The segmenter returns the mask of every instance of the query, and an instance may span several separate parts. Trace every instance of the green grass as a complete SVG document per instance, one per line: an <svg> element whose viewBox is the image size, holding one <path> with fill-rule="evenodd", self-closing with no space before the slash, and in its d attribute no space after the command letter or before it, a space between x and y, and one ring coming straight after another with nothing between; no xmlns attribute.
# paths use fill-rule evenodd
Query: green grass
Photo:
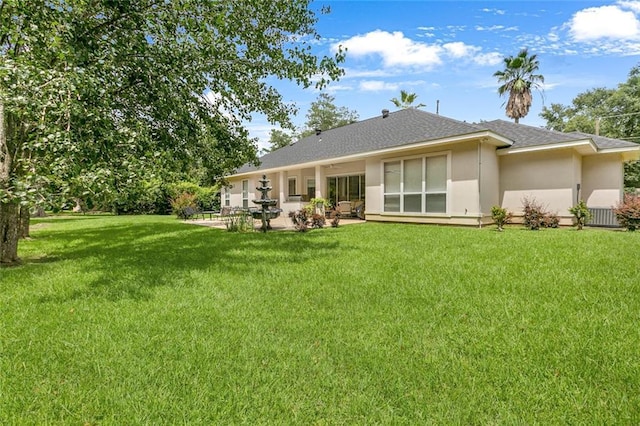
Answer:
<svg viewBox="0 0 640 426"><path fill-rule="evenodd" d="M504 230L368 223L300 234L292 232L237 234L180 223L171 217L68 217L37 220L32 228L33 239L20 244L23 266L0 270L0 424L426 424L638 424L640 420L640 280L638 273L639 233L589 229L581 232L569 229L532 232L515 227Z"/></svg>

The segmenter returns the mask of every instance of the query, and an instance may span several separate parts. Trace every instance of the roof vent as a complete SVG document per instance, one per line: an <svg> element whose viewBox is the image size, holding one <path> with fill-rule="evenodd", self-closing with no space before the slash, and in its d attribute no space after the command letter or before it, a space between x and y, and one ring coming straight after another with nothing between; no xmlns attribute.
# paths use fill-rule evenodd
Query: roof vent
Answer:
<svg viewBox="0 0 640 426"><path fill-rule="evenodd" d="M322 132L323 131L319 128L315 128L315 133L316 135L320 135Z"/></svg>
<svg viewBox="0 0 640 426"><path fill-rule="evenodd" d="M387 109L383 109L382 112L382 118L387 118L389 115L389 110Z"/></svg>

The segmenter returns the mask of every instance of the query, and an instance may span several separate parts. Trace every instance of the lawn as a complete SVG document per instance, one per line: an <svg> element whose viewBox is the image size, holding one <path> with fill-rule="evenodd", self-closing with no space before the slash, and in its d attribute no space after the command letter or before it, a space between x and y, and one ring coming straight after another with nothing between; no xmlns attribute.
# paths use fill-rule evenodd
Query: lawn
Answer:
<svg viewBox="0 0 640 426"><path fill-rule="evenodd" d="M592 229L579 232L571 229L530 231L515 227L504 230L370 223L311 231L238 234L185 224L167 216L119 217L89 216L34 220L31 240L20 243L23 266L0 270L0 424L443 424L640 424L640 278L638 272L639 233Z"/></svg>

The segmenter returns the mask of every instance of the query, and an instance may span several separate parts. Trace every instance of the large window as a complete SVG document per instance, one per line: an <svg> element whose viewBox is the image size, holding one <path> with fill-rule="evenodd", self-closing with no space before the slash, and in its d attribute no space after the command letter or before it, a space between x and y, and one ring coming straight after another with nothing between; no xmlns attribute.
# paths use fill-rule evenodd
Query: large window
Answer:
<svg viewBox="0 0 640 426"><path fill-rule="evenodd" d="M446 213L447 197L447 156L443 155L433 156L385 162L383 167L384 177L384 212L413 213Z"/></svg>
<svg viewBox="0 0 640 426"><path fill-rule="evenodd" d="M332 204L336 205L341 201L364 201L365 197L365 175L354 175L350 176L327 177L327 187L328 199Z"/></svg>
<svg viewBox="0 0 640 426"><path fill-rule="evenodd" d="M247 207L248 209L249 195L249 181L247 180L243 180L242 183L242 207L246 209Z"/></svg>

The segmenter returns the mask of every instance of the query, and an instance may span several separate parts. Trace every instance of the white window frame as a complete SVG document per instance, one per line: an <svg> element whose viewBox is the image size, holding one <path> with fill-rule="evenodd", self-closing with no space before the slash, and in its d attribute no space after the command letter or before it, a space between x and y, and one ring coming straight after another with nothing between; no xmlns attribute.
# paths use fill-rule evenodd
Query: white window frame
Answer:
<svg viewBox="0 0 640 426"><path fill-rule="evenodd" d="M297 176L289 176L287 179L287 186L288 196L298 195L302 195L298 193L298 181ZM291 188L291 183L293 180L293 185L294 191L292 194L290 190Z"/></svg>
<svg viewBox="0 0 640 426"><path fill-rule="evenodd" d="M394 158L385 159L381 162L380 171L382 177L380 186L381 196L381 208L382 214L392 215L425 216L449 216L451 199L451 151L435 152L426 154ZM446 189L443 191L426 191L426 159L431 157L446 157ZM422 159L421 171L422 170L421 192L404 192L404 169L405 161L417 159ZM395 162L400 162L400 192L385 192L385 164ZM445 194L445 212L426 212L426 196L433 194ZM421 194L421 212L405 212L404 205L404 195ZM384 209L386 196L399 196L399 211L385 211Z"/></svg>
<svg viewBox="0 0 640 426"><path fill-rule="evenodd" d="M231 189L232 188L228 187L224 189L224 206L229 207L230 207L231 203L230 204L231 193Z"/></svg>
<svg viewBox="0 0 640 426"><path fill-rule="evenodd" d="M316 197L317 185L316 187L315 177L307 177L305 180L305 195L309 196L310 183L313 182L313 194L311 194L310 198L314 198Z"/></svg>
<svg viewBox="0 0 640 426"><path fill-rule="evenodd" d="M241 184L242 198L242 207L246 209L247 208L249 207L248 202L249 204L249 181L248 179L244 179Z"/></svg>

